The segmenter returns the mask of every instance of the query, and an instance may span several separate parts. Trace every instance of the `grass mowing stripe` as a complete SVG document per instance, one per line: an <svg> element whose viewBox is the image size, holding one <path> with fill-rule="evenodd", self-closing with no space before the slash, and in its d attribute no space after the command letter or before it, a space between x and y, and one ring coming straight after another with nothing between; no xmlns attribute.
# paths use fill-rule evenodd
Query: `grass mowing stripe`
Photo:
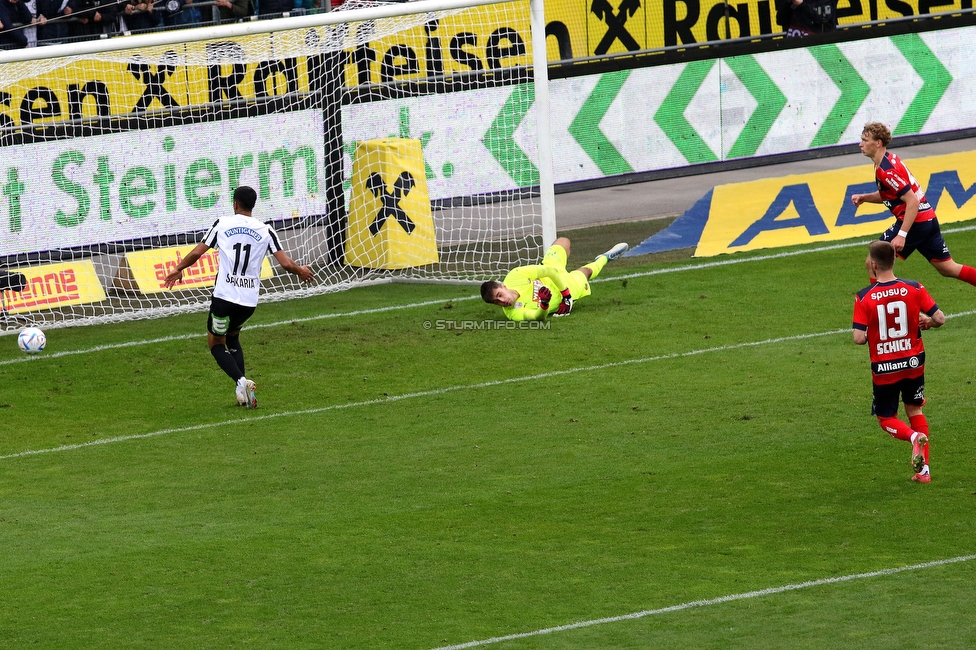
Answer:
<svg viewBox="0 0 976 650"><path fill-rule="evenodd" d="M866 245L872 240L867 240L752 257L730 259L668 268L595 279L592 283L604 282L718 267L742 263L768 260ZM269 328L295 323L389 312L452 302L456 302L478 299L479 295L458 297L338 313L333 313L275 322L248 325L248 329ZM79 350L58 352L39 356L28 356L0 361L0 366L97 352L107 350L181 340L188 340L200 337L201 333L194 333L99 346ZM976 230L976 225L944 230L943 234ZM1 336L6 332L0 332Z"/></svg>
<svg viewBox="0 0 976 650"><path fill-rule="evenodd" d="M692 356L714 352L727 351L770 344L807 339L849 332L849 329L838 329L818 333L802 334L757 341L747 342L642 358L625 360L590 366L584 366L520 377L470 384L453 386L368 400L295 411L287 411L279 413L199 424L186 427L164 429L146 433L121 436L52 448L29 450L1 456L0 460L50 453L75 450L94 446L153 437L174 433L179 433L276 418L317 414L333 410L375 405L443 394L456 391L477 389L550 378L564 375L601 370L624 366Z"/></svg>
<svg viewBox="0 0 976 650"><path fill-rule="evenodd" d="M976 559L976 555L968 555L948 559L938 560L902 567L816 580L719 597L712 599L693 601L663 608L598 619L492 638L436 648L435 650L460 650L531 637L605 624L631 620L689 609L766 596L820 586L891 575L969 561Z"/></svg>
<svg viewBox="0 0 976 650"><path fill-rule="evenodd" d="M375 405L443 394L456 391L477 389L554 377L582 372L596 371L628 365L639 364L711 353L826 336L837 334L849 333L850 329L842 328L823 332L795 335L668 354L554 371L527 376L442 388L337 405L293 411L200 424L187 427L164 429L146 433L121 436L52 448L31 450L0 456L0 460L43 454L75 450L94 446L147 438L174 433L180 433L275 418L317 414L333 410ZM976 309L951 315L946 318L976 314Z"/></svg>

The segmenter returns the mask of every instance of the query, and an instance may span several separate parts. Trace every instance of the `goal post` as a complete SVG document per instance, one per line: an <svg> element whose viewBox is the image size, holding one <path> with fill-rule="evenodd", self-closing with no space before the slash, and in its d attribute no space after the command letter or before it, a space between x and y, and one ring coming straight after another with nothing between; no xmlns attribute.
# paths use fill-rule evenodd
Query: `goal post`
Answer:
<svg viewBox="0 0 976 650"><path fill-rule="evenodd" d="M248 184L259 192L255 216L274 225L287 251L316 270L316 282L306 287L268 260L262 275L264 300L281 300L396 279L473 282L499 278L513 266L537 262L555 235L543 0L434 0L378 5L352 0L345 11L0 52L0 272L22 274L27 284L20 292L14 282L0 288L1 327L12 329L28 322L45 327L132 319L206 309L217 266L207 255L186 272L184 284L169 291L161 281L219 216L229 213L233 189Z"/></svg>

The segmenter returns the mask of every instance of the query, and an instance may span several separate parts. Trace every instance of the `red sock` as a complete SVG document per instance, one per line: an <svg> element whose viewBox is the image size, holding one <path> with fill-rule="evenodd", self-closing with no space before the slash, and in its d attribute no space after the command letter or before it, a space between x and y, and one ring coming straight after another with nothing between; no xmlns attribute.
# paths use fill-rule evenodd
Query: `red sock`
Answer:
<svg viewBox="0 0 976 650"><path fill-rule="evenodd" d="M929 436L929 430L927 420L924 414L918 414L909 418L911 426L914 430ZM926 465L929 461L929 443L927 442L922 448L922 452Z"/></svg>
<svg viewBox="0 0 976 650"><path fill-rule="evenodd" d="M911 435L915 432L910 426L896 417L884 417L878 416L880 426L893 437L899 440L911 441Z"/></svg>
<svg viewBox="0 0 976 650"><path fill-rule="evenodd" d="M976 286L976 269L970 266L962 265L958 278L959 279L970 284L971 285Z"/></svg>

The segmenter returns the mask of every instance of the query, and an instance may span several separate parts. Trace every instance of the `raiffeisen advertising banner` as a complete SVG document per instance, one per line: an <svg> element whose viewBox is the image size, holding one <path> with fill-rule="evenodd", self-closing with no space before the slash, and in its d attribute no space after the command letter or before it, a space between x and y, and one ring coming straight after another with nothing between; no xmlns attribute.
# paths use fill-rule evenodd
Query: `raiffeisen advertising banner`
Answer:
<svg viewBox="0 0 976 650"><path fill-rule="evenodd" d="M547 0L545 9L550 60L621 53L783 32L783 27L776 23L776 3L769 0L749 0L730 2L719 0L663 0L656 2L641 0ZM932 13L971 9L970 0L840 0L837 5L838 23L845 25L900 18Z"/></svg>
<svg viewBox="0 0 976 650"><path fill-rule="evenodd" d="M850 200L851 194L876 192L872 165L868 160L865 165L837 170L717 186L666 230L656 234L630 251L629 256L695 246L695 256L702 257L752 250L880 235L895 218L882 204L865 204L856 208ZM909 160L905 162L923 188L930 203L935 207L940 224L976 219L976 151Z"/></svg>
<svg viewBox="0 0 976 650"><path fill-rule="evenodd" d="M260 196L254 215L265 221L325 213L327 204L318 190L323 180L320 168L325 155L321 114L316 111L302 111L144 131L130 132L4 148L0 168L0 255L65 248L203 230L231 209L232 190L241 184L254 186Z"/></svg>

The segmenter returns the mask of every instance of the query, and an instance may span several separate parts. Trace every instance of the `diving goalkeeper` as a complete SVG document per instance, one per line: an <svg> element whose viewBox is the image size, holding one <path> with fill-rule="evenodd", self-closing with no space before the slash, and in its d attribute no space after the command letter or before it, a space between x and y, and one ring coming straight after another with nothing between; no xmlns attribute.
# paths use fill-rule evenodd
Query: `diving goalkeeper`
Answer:
<svg viewBox="0 0 976 650"><path fill-rule="evenodd" d="M619 243L589 264L567 273L566 266L570 252L570 239L560 236L547 251L541 264L514 268L506 276L503 282L487 281L481 285L481 296L486 303L501 306L506 317L512 321L543 320L550 316L554 317L568 315L571 311L575 301L591 294L589 280L595 278L607 263L623 254L630 247L625 243Z"/></svg>

